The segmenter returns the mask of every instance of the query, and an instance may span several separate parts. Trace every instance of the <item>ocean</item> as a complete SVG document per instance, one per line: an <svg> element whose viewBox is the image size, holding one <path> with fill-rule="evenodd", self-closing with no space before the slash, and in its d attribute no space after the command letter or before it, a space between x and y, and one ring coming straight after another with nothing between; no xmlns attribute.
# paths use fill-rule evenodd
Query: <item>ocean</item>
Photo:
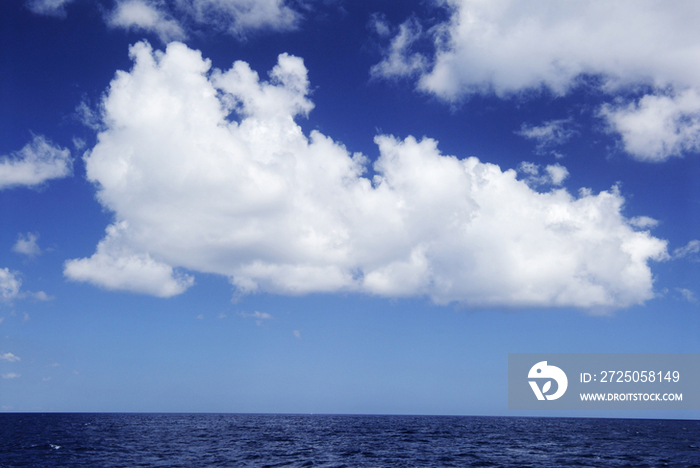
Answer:
<svg viewBox="0 0 700 468"><path fill-rule="evenodd" d="M496 417L341 415L170 414L101 414L24 413L19 414L0 414L0 467L381 467L700 467L700 420L681 420Z"/></svg>

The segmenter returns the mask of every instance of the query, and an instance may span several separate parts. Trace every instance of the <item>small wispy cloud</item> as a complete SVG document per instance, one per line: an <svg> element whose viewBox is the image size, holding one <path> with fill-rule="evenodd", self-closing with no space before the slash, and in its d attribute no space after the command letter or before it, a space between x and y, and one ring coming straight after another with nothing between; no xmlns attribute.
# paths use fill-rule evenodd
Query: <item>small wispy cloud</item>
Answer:
<svg viewBox="0 0 700 468"><path fill-rule="evenodd" d="M124 0L118 2L116 8L111 14L108 20L108 26L151 32L157 34L161 41L166 44L174 40L182 40L186 38L186 34L178 22L172 18L163 10L158 8L157 4L152 2L141 0Z"/></svg>
<svg viewBox="0 0 700 468"><path fill-rule="evenodd" d="M12 373L2 374L2 378L5 379L13 379L21 377L21 375L16 373L10 372Z"/></svg>
<svg viewBox="0 0 700 468"><path fill-rule="evenodd" d="M32 13L49 16L53 16L62 18L66 17L65 6L74 0L30 0L26 4Z"/></svg>
<svg viewBox="0 0 700 468"><path fill-rule="evenodd" d="M223 312L219 313L219 314L217 318L220 319L224 319L228 316L224 313Z"/></svg>
<svg viewBox="0 0 700 468"><path fill-rule="evenodd" d="M550 185L560 186L569 175L568 170L563 166L558 164L548 165L544 168L544 173L540 174L540 166L531 162L522 162L518 167L518 171L526 175L525 182L531 187L535 187L541 185Z"/></svg>
<svg viewBox="0 0 700 468"><path fill-rule="evenodd" d="M700 252L700 240L691 240L686 246L678 248L673 251L672 258L677 259L684 258L697 253Z"/></svg>
<svg viewBox="0 0 700 468"><path fill-rule="evenodd" d="M40 255L41 251L38 245L37 241L39 237L38 233L32 233L30 232L26 234L19 234L16 242L12 248L13 251L20 254L25 255L31 258Z"/></svg>
<svg viewBox="0 0 700 468"><path fill-rule="evenodd" d="M389 37L392 33L391 25L387 22L386 17L382 14L378 13L374 13L371 17L368 24L368 28L379 36L382 37Z"/></svg>
<svg viewBox="0 0 700 468"><path fill-rule="evenodd" d="M14 362L21 361L21 359L13 354L8 352L9 353L0 354L0 360L4 360L10 362Z"/></svg>
<svg viewBox="0 0 700 468"><path fill-rule="evenodd" d="M17 276L15 272L11 272L8 268L0 268L0 300L4 300L8 301L16 298L19 294L21 284L21 280Z"/></svg>
<svg viewBox="0 0 700 468"><path fill-rule="evenodd" d="M698 300L694 293L690 290L685 288L676 288L676 291L681 294L682 297L689 302L694 303L698 302Z"/></svg>
<svg viewBox="0 0 700 468"><path fill-rule="evenodd" d="M374 79L396 79L414 75L424 72L428 65L424 56L418 53L411 52L415 45L424 37L420 22L410 20L400 25L396 35L384 52L384 60L370 68L370 76ZM370 23L370 28L375 31L378 36L383 38L391 34L391 28L382 16L375 16Z"/></svg>
<svg viewBox="0 0 700 468"><path fill-rule="evenodd" d="M40 301L49 301L54 299L54 297L52 296L47 295L44 291L39 291L35 293L32 293L32 297L37 300Z"/></svg>
<svg viewBox="0 0 700 468"><path fill-rule="evenodd" d="M204 315L202 314L198 314L196 318L200 320L203 320L204 319Z"/></svg>
<svg viewBox="0 0 700 468"><path fill-rule="evenodd" d="M44 302L53 300L55 297L49 295L43 291L34 292L28 291L20 291L16 296L16 298L21 299L27 299L25 298L33 299L37 301L41 301Z"/></svg>
<svg viewBox="0 0 700 468"><path fill-rule="evenodd" d="M101 130L102 128L99 112L95 110L90 106L89 102L84 99L76 108L75 110L78 121L87 127L93 130ZM73 138L73 143L77 150L81 150L85 145L85 141L81 139L77 139Z"/></svg>
<svg viewBox="0 0 700 468"><path fill-rule="evenodd" d="M62 178L71 175L73 169L70 151L53 144L42 136L36 135L33 140L20 150L6 156L0 156L0 189L13 188L19 186L25 186L32 187L37 186L51 179Z"/></svg>
<svg viewBox="0 0 700 468"><path fill-rule="evenodd" d="M256 325L260 326L263 322L263 320L269 320L273 318L270 314L263 312L256 311L252 313L240 312L239 315L245 318L251 317L256 319Z"/></svg>
<svg viewBox="0 0 700 468"><path fill-rule="evenodd" d="M87 144L85 140L81 138L73 137L72 142L76 150L81 151L87 146Z"/></svg>
<svg viewBox="0 0 700 468"><path fill-rule="evenodd" d="M17 299L32 298L39 301L48 301L53 299L53 297L48 295L43 291L36 292L26 291L21 291L22 282L20 277L20 273L11 271L7 268L0 268L0 302L5 301L9 302ZM25 311L24 316L24 321L29 320L29 316ZM9 316L15 316L16 312L12 311ZM0 317L0 323L4 320Z"/></svg>
<svg viewBox="0 0 700 468"><path fill-rule="evenodd" d="M658 225L658 221L652 218L645 216L637 216L639 217L634 217L629 220L629 224L635 227L642 229L647 229L655 227Z"/></svg>
<svg viewBox="0 0 700 468"><path fill-rule="evenodd" d="M545 122L539 126L534 126L523 123L520 130L514 133L525 138L537 141L536 152L539 154L544 154L550 149L556 146L562 145L579 132L572 128L572 119L560 119ZM555 153L556 158L562 157L561 153Z"/></svg>
<svg viewBox="0 0 700 468"><path fill-rule="evenodd" d="M298 339L301 339L301 332L298 330L293 330L293 332L294 336Z"/></svg>
<svg viewBox="0 0 700 468"><path fill-rule="evenodd" d="M271 319L272 317L270 314L263 312L256 311L252 313L241 312L240 315L244 317L253 317L259 319Z"/></svg>
<svg viewBox="0 0 700 468"><path fill-rule="evenodd" d="M570 175L567 169L559 164L555 163L555 164L546 166L545 170L552 184L558 186L562 184L565 179Z"/></svg>

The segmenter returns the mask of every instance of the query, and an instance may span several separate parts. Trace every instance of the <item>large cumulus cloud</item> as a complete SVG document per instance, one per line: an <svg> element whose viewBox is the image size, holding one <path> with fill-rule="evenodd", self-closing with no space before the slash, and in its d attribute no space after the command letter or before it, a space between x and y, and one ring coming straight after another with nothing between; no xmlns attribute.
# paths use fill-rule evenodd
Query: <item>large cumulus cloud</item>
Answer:
<svg viewBox="0 0 700 468"><path fill-rule="evenodd" d="M446 0L438 3L450 13L448 21L420 29L414 17L398 28L384 59L373 68L373 75L388 77L416 75L418 88L450 102L455 102L475 93L494 93L501 97L528 90L545 88L561 96L585 81L620 99L607 105L601 113L612 132L620 133L625 150L641 160L660 161L699 149L700 102L697 97L700 86L700 30L697 26L700 4L691 0L666 1L662 0L588 0L573 2L553 0ZM418 52L415 46L422 38L433 44L433 53ZM640 87L648 88L646 96L630 100L625 93L639 91Z"/></svg>
<svg viewBox="0 0 700 468"><path fill-rule="evenodd" d="M560 188L542 192L531 189L515 172L471 158L442 155L435 140L376 136L380 156L373 164L376 177L365 176L369 160L319 132L304 133L294 120L312 110L306 69L301 58L283 54L265 81L244 62L236 62L228 71L213 70L200 53L174 42L163 53L142 42L132 47L133 69L118 72L103 100L103 129L94 148L85 155L88 178L96 184L98 201L114 213L115 220L92 256L66 262L66 277L106 287L164 296L178 294L190 286L197 271L227 276L239 294L263 291L287 294L354 291L389 297L427 296L437 303L460 302L469 305L530 306L571 306L589 308L616 308L644 302L654 296L649 261L666 258L666 245L622 216L623 198L616 188L595 194L583 189L575 196Z"/></svg>

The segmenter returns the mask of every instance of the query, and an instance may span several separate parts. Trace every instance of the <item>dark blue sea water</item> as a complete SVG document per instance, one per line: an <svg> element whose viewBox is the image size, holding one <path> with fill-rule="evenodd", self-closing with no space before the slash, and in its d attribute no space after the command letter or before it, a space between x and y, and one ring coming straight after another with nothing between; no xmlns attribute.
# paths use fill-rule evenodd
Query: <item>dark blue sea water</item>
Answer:
<svg viewBox="0 0 700 468"><path fill-rule="evenodd" d="M0 414L0 467L471 467L700 467L700 421L609 419L489 417L282 415L193 414Z"/></svg>

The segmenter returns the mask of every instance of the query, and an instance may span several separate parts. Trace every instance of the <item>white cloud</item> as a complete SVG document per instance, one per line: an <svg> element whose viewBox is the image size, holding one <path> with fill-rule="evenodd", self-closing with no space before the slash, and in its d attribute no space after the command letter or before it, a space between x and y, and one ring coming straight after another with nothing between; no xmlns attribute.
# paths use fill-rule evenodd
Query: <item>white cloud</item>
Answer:
<svg viewBox="0 0 700 468"><path fill-rule="evenodd" d="M96 146L84 156L88 178L96 184L98 201L117 218L91 258L67 261L65 275L74 280L89 281L104 287L166 296L179 293L192 284L192 277L175 277L173 267L227 276L240 294L261 291L288 294L355 291L389 297L426 296L441 304L455 301L469 305L526 306L569 306L589 308L617 308L641 303L654 296L649 261L667 258L665 242L635 228L622 214L624 199L616 188L596 194L583 190L575 197L562 188L541 194L516 177L517 173L473 158L461 159L440 154L435 140L376 136L380 156L373 166L377 175L372 181L362 176L369 161L315 130L307 137L293 119L312 110L306 69L301 59L283 53L265 82L242 61L226 71L212 70L200 53L174 42L164 52L153 52L145 42L131 48L134 69L118 73L104 98L103 128ZM569 172L556 164L543 171L550 183L560 183Z"/></svg>
<svg viewBox="0 0 700 468"><path fill-rule="evenodd" d="M16 277L15 273L11 272L8 268L0 268L0 300L11 300L15 298L19 295L21 284L21 280Z"/></svg>
<svg viewBox="0 0 700 468"><path fill-rule="evenodd" d="M217 318L220 319L224 319L228 316L226 314L222 312L221 314L220 312Z"/></svg>
<svg viewBox="0 0 700 468"><path fill-rule="evenodd" d="M700 152L700 95L697 89L689 89L672 95L658 94L647 95L635 102L624 104L607 104L602 107L601 114L606 120L611 130L620 134L625 150L639 160L655 162L665 161L671 157L682 156L685 152Z"/></svg>
<svg viewBox="0 0 700 468"><path fill-rule="evenodd" d="M674 259L684 258L700 252L700 240L692 240L685 246L674 250L672 255Z"/></svg>
<svg viewBox="0 0 700 468"><path fill-rule="evenodd" d="M697 302L698 301L695 295L691 290L684 288L676 288L676 289L686 301L693 303Z"/></svg>
<svg viewBox="0 0 700 468"><path fill-rule="evenodd" d="M537 141L537 153L543 153L549 148L564 144L577 133L571 126L571 119L560 119L544 122L539 126L532 126L524 123L521 127L521 130L515 133L529 139L533 139Z"/></svg>
<svg viewBox="0 0 700 468"><path fill-rule="evenodd" d="M531 162L522 162L518 167L519 171L526 175L524 181L533 188L542 185L550 185L561 186L563 182L569 175L569 173L567 169L557 163L545 166L544 174L540 174L540 166Z"/></svg>
<svg viewBox="0 0 700 468"><path fill-rule="evenodd" d="M293 330L293 332L294 336L298 339L301 339L301 332L298 330Z"/></svg>
<svg viewBox="0 0 700 468"><path fill-rule="evenodd" d="M156 34L163 43L188 38L188 29L199 26L226 32L244 40L249 33L260 30L283 31L296 30L303 14L288 5L285 0L116 0L114 8L104 16L108 26L130 30L144 31ZM26 5L33 13L66 18L66 6L75 0L27 0ZM307 7L301 3L300 7Z"/></svg>
<svg viewBox="0 0 700 468"><path fill-rule="evenodd" d="M0 189L23 185L28 186L38 185L50 179L65 177L72 174L72 161L69 149L63 149L50 143L42 136L34 136L33 140L20 150L8 156L0 156Z"/></svg>
<svg viewBox="0 0 700 468"><path fill-rule="evenodd" d="M17 356L11 353L3 353L5 354L0 354L0 360L4 360L10 362L17 362L22 360Z"/></svg>
<svg viewBox="0 0 700 468"><path fill-rule="evenodd" d="M28 7L33 13L50 16L65 17L65 6L72 2L74 0L30 0L26 3Z"/></svg>
<svg viewBox="0 0 700 468"><path fill-rule="evenodd" d="M146 252L131 252L129 248L123 245L122 233L126 231L128 226L127 222L123 221L107 228L107 236L98 244L96 253L88 258L70 260L65 263L65 273L68 278L75 281L86 281L110 290L128 290L134 292L153 295L160 297L168 297L182 293L194 283L192 276L176 273L171 266L155 260Z"/></svg>
<svg viewBox="0 0 700 468"><path fill-rule="evenodd" d="M640 216L632 218L628 222L633 226L640 229L647 229L652 228L658 225L658 221L652 218L645 216Z"/></svg>
<svg viewBox="0 0 700 468"><path fill-rule="evenodd" d="M4 374L2 374L2 378L5 379L13 379L21 377L21 376L22 375L11 372L10 373Z"/></svg>
<svg viewBox="0 0 700 468"><path fill-rule="evenodd" d="M86 145L86 143L84 140L80 138L75 137L71 140L76 150L80 151L84 149ZM83 105L85 105L84 102Z"/></svg>
<svg viewBox="0 0 700 468"><path fill-rule="evenodd" d="M370 29L380 37L387 37L391 36L392 32L391 26L386 20L385 15L378 13L374 13L370 18L368 25Z"/></svg>
<svg viewBox="0 0 700 468"><path fill-rule="evenodd" d="M695 1L677 1L672 4L659 0L641 0L568 2L564 5L557 0L543 0L536 2L521 0L449 0L445 3L453 12L449 21L432 30L436 49L432 68L421 78L420 87L450 100L475 92L491 91L502 95L545 86L557 94L566 93L582 74L600 75L609 90L628 84L641 82L662 86L672 82L688 86L700 83L699 49L700 35L694 20L700 11L700 7Z"/></svg>
<svg viewBox="0 0 700 468"><path fill-rule="evenodd" d="M33 257L38 255L42 252L37 243L38 237L39 237L37 233L28 233L25 235L19 233L17 242L14 245L12 249L14 252Z"/></svg>
<svg viewBox="0 0 700 468"><path fill-rule="evenodd" d="M170 17L168 13L158 8L158 2L145 0L123 0L118 2L115 8L108 18L108 24L113 27L121 27L127 29L134 29L148 31L157 34L161 41L165 43L175 40L185 39L186 35L183 29L177 21Z"/></svg>
<svg viewBox="0 0 700 468"><path fill-rule="evenodd" d="M547 165L545 169L550 179L552 184L558 186L562 185L563 181L569 176L569 172L565 167L556 163L552 165Z"/></svg>
<svg viewBox="0 0 700 468"><path fill-rule="evenodd" d="M284 0L119 0L115 8L107 17L109 26L146 31L156 33L163 43L187 38L187 29L194 27L205 27L227 32L243 40L251 32L259 30L286 31L296 29L301 17L300 13L286 5Z"/></svg>
<svg viewBox="0 0 700 468"><path fill-rule="evenodd" d="M242 37L252 30L267 29L280 31L291 30L296 28L301 17L299 13L286 5L284 0L177 0L178 7L185 11L198 23L217 26L237 36Z"/></svg>
<svg viewBox="0 0 700 468"><path fill-rule="evenodd" d="M253 317L257 319L263 320L267 320L272 319L271 315L267 313L256 311L252 313L248 313L242 312L239 314L244 317Z"/></svg>
<svg viewBox="0 0 700 468"><path fill-rule="evenodd" d="M101 125L100 118L97 112L91 108L87 101L83 100L76 108L76 117L82 124L91 129L97 131L101 129L100 126ZM73 138L73 143L77 150L82 151L86 145L85 140Z"/></svg>
<svg viewBox="0 0 700 468"><path fill-rule="evenodd" d="M242 312L238 313L243 317L252 317L256 319L256 325L261 326L262 326L263 320L268 320L273 319L271 315L267 313L256 311L253 313L248 313Z"/></svg>
<svg viewBox="0 0 700 468"><path fill-rule="evenodd" d="M52 300L55 298L52 296L50 296L43 291L39 291L35 293L32 293L32 295L36 300L43 301L43 302Z"/></svg>
<svg viewBox="0 0 700 468"><path fill-rule="evenodd" d="M423 71L427 66L427 60L423 55L416 53L410 53L411 47L420 37L422 33L420 25L417 21L410 20L399 26L398 32L392 40L388 49L384 60L370 69L370 73L372 77L395 78L409 76ZM380 35L386 35L388 32L388 26L380 19L375 19L375 28Z"/></svg>
<svg viewBox="0 0 700 468"><path fill-rule="evenodd" d="M410 65L422 58L428 64L418 81L418 88L453 103L477 93L492 93L504 97L530 90L547 89L560 96L586 82L585 77L596 77L592 82L611 95L630 88L638 91L640 85L652 88L651 93L633 104L605 107L602 112L613 130L621 134L626 152L642 160L663 160L689 151L698 152L700 137L700 30L695 22L700 12L700 4L691 0L681 0L670 3L662 0L591 0L580 2L509 0L447 0L440 3L450 13L450 19L429 29L423 36L433 42L435 52L418 54L410 47L399 50L392 44L386 51L385 59L372 70L391 79L401 73L407 75L416 72ZM406 24L414 24L413 17Z"/></svg>

